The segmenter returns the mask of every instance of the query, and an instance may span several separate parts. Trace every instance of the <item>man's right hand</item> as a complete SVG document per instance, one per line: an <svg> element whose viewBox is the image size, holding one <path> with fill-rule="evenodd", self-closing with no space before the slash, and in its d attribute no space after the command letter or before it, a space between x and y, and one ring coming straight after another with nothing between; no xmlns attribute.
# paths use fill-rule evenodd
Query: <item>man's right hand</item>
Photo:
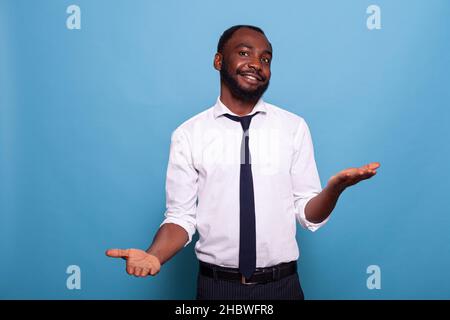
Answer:
<svg viewBox="0 0 450 320"><path fill-rule="evenodd" d="M106 255L110 257L117 258L123 258L127 261L126 266L126 270L128 274L133 275L139 277L144 277L148 275L154 276L160 271L161 265L159 260L156 256L149 254L143 250L135 249L110 249L106 251Z"/></svg>

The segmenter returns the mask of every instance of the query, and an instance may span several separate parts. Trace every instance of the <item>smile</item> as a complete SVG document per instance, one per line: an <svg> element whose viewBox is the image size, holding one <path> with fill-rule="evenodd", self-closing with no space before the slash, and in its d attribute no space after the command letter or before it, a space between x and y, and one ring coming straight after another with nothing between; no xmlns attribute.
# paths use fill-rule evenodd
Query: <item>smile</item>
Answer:
<svg viewBox="0 0 450 320"><path fill-rule="evenodd" d="M250 74L240 74L240 76L244 78L247 82L254 84L256 84L261 81L258 77Z"/></svg>

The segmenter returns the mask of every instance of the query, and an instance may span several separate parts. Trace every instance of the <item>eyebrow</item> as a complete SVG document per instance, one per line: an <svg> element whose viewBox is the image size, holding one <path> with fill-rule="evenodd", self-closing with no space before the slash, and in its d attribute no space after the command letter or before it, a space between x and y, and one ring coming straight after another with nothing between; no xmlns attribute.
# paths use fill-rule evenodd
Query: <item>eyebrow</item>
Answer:
<svg viewBox="0 0 450 320"><path fill-rule="evenodd" d="M250 49L254 49L254 47L248 44L244 43L240 43L234 47L236 48L234 49L241 47L246 47ZM271 55L272 55L272 51L268 49L267 49L262 52L267 53Z"/></svg>

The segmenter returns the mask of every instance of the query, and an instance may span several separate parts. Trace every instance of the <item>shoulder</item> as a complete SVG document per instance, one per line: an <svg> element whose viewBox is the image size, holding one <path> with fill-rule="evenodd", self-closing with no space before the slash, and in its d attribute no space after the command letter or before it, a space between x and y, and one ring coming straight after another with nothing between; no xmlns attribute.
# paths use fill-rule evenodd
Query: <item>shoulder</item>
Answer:
<svg viewBox="0 0 450 320"><path fill-rule="evenodd" d="M307 124L304 118L301 116L271 103L265 102L266 107L269 113L285 127L295 132L302 131L308 128Z"/></svg>
<svg viewBox="0 0 450 320"><path fill-rule="evenodd" d="M185 136L189 137L194 131L200 127L207 125L214 116L213 111L214 106L213 106L197 114L186 120L175 128L172 133L172 139L175 137Z"/></svg>

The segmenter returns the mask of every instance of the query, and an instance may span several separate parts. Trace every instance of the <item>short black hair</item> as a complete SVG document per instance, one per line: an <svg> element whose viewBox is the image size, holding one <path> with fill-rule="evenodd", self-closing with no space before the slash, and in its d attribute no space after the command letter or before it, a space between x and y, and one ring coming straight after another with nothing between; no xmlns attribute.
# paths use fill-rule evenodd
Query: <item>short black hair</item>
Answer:
<svg viewBox="0 0 450 320"><path fill-rule="evenodd" d="M249 25L236 25L231 27L224 31L219 40L217 48L217 52L222 53L225 46L228 41L236 31L242 28L248 28L258 32L265 36L265 34L261 28L255 26Z"/></svg>

